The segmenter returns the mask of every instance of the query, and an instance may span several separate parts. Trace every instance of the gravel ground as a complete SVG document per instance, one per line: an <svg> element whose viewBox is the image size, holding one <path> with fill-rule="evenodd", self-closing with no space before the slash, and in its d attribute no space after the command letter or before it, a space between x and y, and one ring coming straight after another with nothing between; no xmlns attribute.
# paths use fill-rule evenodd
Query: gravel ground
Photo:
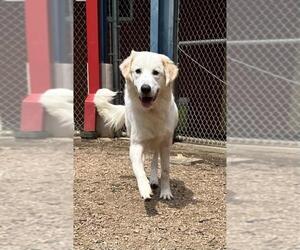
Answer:
<svg viewBox="0 0 300 250"><path fill-rule="evenodd" d="M69 139L18 140L17 142L14 138L0 138L0 216L0 249L3 250L49 250L72 249L73 241L73 203L72 199L73 183L73 140Z"/></svg>
<svg viewBox="0 0 300 250"><path fill-rule="evenodd" d="M227 220L227 237L226 241L228 249L236 250L243 249L278 249L283 250L300 249L300 239L299 235L300 221L300 194L299 190L300 184L300 148L256 145L254 146L227 144L227 165L226 169L227 181L227 200L226 204Z"/></svg>
<svg viewBox="0 0 300 250"><path fill-rule="evenodd" d="M73 140L65 139L23 140L17 141L12 138L0 138L0 249L7 250L32 249L72 249L74 228L74 249L224 249L226 231L227 233L227 249L300 249L298 233L299 223L299 148L285 148L232 145L227 145L227 202L226 207L227 223L225 219L225 151L215 148L196 146L182 143L173 145L172 155L181 154L189 159L198 158L204 159L193 166L171 164L171 184L175 199L171 201L158 200L158 189L152 201L145 203L140 199L128 156L128 140L101 140L83 141L75 138L75 162L73 162ZM147 157L147 167L149 172L149 157ZM72 196L73 186L74 177L74 197ZM75 163L75 176L72 174ZM73 215L73 197L74 199L74 218Z"/></svg>
<svg viewBox="0 0 300 250"><path fill-rule="evenodd" d="M171 165L171 187L175 199L170 201L159 200L159 190L155 191L154 198L149 202L145 202L140 198L128 155L128 142L124 140L94 140L85 142L78 139L75 144L74 216L74 249L219 249L224 249L226 232L225 197L225 160L224 155L199 152L192 147L173 146L172 155L180 153L189 157L203 157L205 162L189 166L181 165ZM146 157L148 174L150 157Z"/></svg>

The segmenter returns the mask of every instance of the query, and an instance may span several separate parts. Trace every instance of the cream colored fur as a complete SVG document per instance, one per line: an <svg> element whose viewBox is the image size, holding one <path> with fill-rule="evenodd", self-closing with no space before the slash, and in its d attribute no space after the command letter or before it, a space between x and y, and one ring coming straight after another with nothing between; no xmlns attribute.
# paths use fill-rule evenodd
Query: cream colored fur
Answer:
<svg viewBox="0 0 300 250"><path fill-rule="evenodd" d="M73 91L68 89L58 88L54 89L50 89L44 92L41 96L39 101L45 109L47 113L57 118L60 125L67 127L69 131L73 132L74 128L73 109Z"/></svg>
<svg viewBox="0 0 300 250"><path fill-rule="evenodd" d="M178 68L169 58L163 55L150 52L138 52L132 51L131 55L120 65L120 69L126 81L125 92L125 106L117 105L113 105L109 103L112 99L115 93L109 90L105 89L98 90L95 96L94 102L100 115L104 118L108 126L118 129L122 127L125 121L128 134L130 138L130 157L140 193L143 199L147 200L151 198L152 192L151 188L158 185L157 167L159 155L161 160L161 192L160 197L164 199L169 199L173 198L170 187L169 172L169 166L170 148L173 136L178 120L178 113L172 91L174 81L178 73ZM150 180L146 176L144 169L143 156L146 150L150 150L154 152ZM142 102L144 94L141 87L146 84L152 89L147 95L152 101L147 105Z"/></svg>
<svg viewBox="0 0 300 250"><path fill-rule="evenodd" d="M94 100L97 110L100 116L104 118L104 123L105 121L106 125L112 128L117 131L118 130L119 130L124 126L125 122L125 107L122 105L114 105L110 103L114 97L117 93L112 91L108 89L99 89L95 95Z"/></svg>

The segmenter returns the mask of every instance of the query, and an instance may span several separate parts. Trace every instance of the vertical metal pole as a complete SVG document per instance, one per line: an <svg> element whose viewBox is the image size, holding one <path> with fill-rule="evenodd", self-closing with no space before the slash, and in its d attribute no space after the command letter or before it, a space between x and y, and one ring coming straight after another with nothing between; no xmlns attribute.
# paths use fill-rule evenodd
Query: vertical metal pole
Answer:
<svg viewBox="0 0 300 250"><path fill-rule="evenodd" d="M173 47L173 59L176 64L178 64L178 47L177 49L178 43L178 39L179 21L180 21L179 14L179 8L180 0L174 0L174 21L173 40L174 38Z"/></svg>
<svg viewBox="0 0 300 250"><path fill-rule="evenodd" d="M172 59L176 63L178 61L177 56L177 40L178 18L178 7L179 5L178 0L151 0L151 12L150 31L151 51L161 53L166 55ZM177 93L178 93L176 85L175 86L175 100L178 96Z"/></svg>
<svg viewBox="0 0 300 250"><path fill-rule="evenodd" d="M173 40L174 38L173 47L173 59L175 63L179 66L178 61L179 63L178 56L178 42L179 38L178 37L179 27L179 23L180 19L179 16L179 12L180 0L174 0L174 21ZM173 88L174 93L175 101L178 106L179 102L178 104L179 96L179 92L178 81L175 81L174 86L174 90ZM173 141L176 141L176 139L178 131L179 130L175 129L173 137Z"/></svg>
<svg viewBox="0 0 300 250"><path fill-rule="evenodd" d="M159 3L159 28L160 26L159 33L159 53L165 54L166 55L172 59L174 59L173 49L174 43L174 25L175 27L174 18L174 10L175 0L160 0Z"/></svg>
<svg viewBox="0 0 300 250"><path fill-rule="evenodd" d="M175 63L179 66L178 63L179 62L178 57L178 47L177 49L178 43L178 39L179 23L180 19L179 18L179 8L180 0L175 0L174 5L174 21L173 40L174 38L173 47L173 59ZM175 82L174 90L174 94L176 103L177 103L179 95L178 83L177 85Z"/></svg>
<svg viewBox="0 0 300 250"><path fill-rule="evenodd" d="M118 24L118 9L119 1L117 0L112 0L112 27L113 53L113 85L114 91L118 91L120 87L119 80L119 49L118 45L119 43Z"/></svg>
<svg viewBox="0 0 300 250"><path fill-rule="evenodd" d="M65 43L61 43L62 35L64 34L63 31L64 25L63 20L64 8L64 4L60 5L59 0L53 0L49 2L51 13L50 17L51 21L52 37L51 36L52 48L52 58L54 62L58 62L63 61L63 57L62 53L65 49L62 47Z"/></svg>
<svg viewBox="0 0 300 250"><path fill-rule="evenodd" d="M166 55L174 60L174 46L178 46L175 38L176 29L175 24L177 9L177 0L151 0L151 14L150 29L151 51L161 53Z"/></svg>
<svg viewBox="0 0 300 250"><path fill-rule="evenodd" d="M150 50L153 52L159 52L159 0L151 0L151 12L150 17L151 15L150 22Z"/></svg>
<svg viewBox="0 0 300 250"><path fill-rule="evenodd" d="M107 1L103 0L101 0L100 3L101 4L100 11L101 13L99 14L100 22L101 28L100 26L101 34L100 32L101 36L100 38L101 40L101 62L103 63L107 63L108 59L107 58L107 37L108 33L107 28Z"/></svg>

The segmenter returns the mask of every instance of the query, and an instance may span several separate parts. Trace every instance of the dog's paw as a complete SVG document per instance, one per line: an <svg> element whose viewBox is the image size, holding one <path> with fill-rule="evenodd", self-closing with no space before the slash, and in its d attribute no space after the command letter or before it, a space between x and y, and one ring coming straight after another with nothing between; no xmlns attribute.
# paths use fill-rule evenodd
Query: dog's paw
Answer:
<svg viewBox="0 0 300 250"><path fill-rule="evenodd" d="M166 190L161 190L160 197L161 198L166 200L170 200L173 199L173 196L170 190L168 189L164 189Z"/></svg>
<svg viewBox="0 0 300 250"><path fill-rule="evenodd" d="M139 184L139 189L141 197L146 201L149 201L150 200L152 195L153 195L152 190L150 186L149 182L145 182L147 183L144 183L140 185Z"/></svg>

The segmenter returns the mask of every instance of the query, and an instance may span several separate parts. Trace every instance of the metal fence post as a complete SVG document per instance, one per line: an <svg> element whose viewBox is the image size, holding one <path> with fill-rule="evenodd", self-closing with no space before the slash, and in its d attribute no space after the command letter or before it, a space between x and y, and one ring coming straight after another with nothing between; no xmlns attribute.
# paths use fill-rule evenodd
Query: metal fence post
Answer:
<svg viewBox="0 0 300 250"><path fill-rule="evenodd" d="M52 34L51 39L51 53L53 64L53 70L54 86L57 88L66 88L73 89L73 79L67 75L72 69L72 47L71 45L73 41L72 32L73 26L70 19L72 14L72 7L68 6L71 4L73 5L73 2L69 0L54 0L49 2L50 6L51 13L50 17Z"/></svg>
<svg viewBox="0 0 300 250"><path fill-rule="evenodd" d="M150 34L150 49L151 51L167 55L169 57L177 63L177 30L178 8L178 0L151 0L151 11ZM177 95L176 86L175 88L175 100ZM176 138L176 130L173 137Z"/></svg>
<svg viewBox="0 0 300 250"><path fill-rule="evenodd" d="M112 43L113 51L112 55L113 69L113 85L114 91L118 91L120 86L119 85L119 45L118 47L119 41L119 36L118 32L119 24L118 18L119 14L118 11L119 1L117 0L112 0Z"/></svg>
<svg viewBox="0 0 300 250"><path fill-rule="evenodd" d="M174 20L173 39L174 39L173 46L173 60L179 67L178 62L178 51L177 47L178 43L178 36L179 20L180 22L179 16L179 12L180 0L175 0L174 7ZM179 94L179 92L177 80L174 85L174 95L176 103L178 102Z"/></svg>
<svg viewBox="0 0 300 250"><path fill-rule="evenodd" d="M150 50L153 52L158 52L159 50L159 33L158 35L159 29L159 0L151 0L150 7L151 10L150 15Z"/></svg>
<svg viewBox="0 0 300 250"><path fill-rule="evenodd" d="M151 13L150 42L151 46L150 47L151 51L164 54L174 60L174 46L176 42L175 33L175 15L177 11L174 10L177 8L177 0L151 0Z"/></svg>
<svg viewBox="0 0 300 250"><path fill-rule="evenodd" d="M107 26L107 1L102 1L104 0L100 1L100 11L99 18L101 35L100 40L101 38L101 62L103 63L107 63L108 60L107 55L107 41L106 41L108 33Z"/></svg>

